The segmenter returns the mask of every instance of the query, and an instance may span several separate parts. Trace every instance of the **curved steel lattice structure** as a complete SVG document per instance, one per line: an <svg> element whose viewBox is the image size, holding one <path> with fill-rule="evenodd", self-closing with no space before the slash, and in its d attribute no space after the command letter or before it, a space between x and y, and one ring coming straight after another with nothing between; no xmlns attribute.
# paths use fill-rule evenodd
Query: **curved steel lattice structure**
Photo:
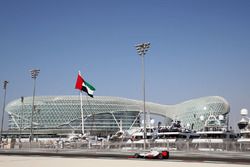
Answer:
<svg viewBox="0 0 250 167"><path fill-rule="evenodd" d="M132 125L136 127L140 127L140 120L138 115L142 112L142 101L133 100L129 99L116 97L97 96L94 98L84 98L83 103L83 108L85 120L85 129L88 131L94 130L92 131L104 132L102 131L114 132L119 129L120 121L122 120L123 129L129 129ZM81 130L81 119L80 98L77 96L37 96L35 100L35 107L33 121L33 129L66 129ZM169 120L177 119L182 121L184 125L188 123L192 125L193 129L197 130L202 128L203 124L199 119L202 114L206 119L211 113L217 116L222 115L227 116L230 110L228 102L224 98L216 96L211 96L191 100L175 105L164 105L148 102L146 104L146 110L150 111L150 113L164 116ZM23 103L19 100L14 100L7 105L6 110L9 114L9 130L29 129L30 125L32 106L32 97L25 97Z"/></svg>

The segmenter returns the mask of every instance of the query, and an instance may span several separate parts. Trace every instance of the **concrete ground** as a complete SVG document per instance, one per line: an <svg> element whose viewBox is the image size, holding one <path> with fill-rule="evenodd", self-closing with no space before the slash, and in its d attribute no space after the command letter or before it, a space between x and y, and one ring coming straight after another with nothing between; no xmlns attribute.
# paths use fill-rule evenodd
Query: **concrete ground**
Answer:
<svg viewBox="0 0 250 167"><path fill-rule="evenodd" d="M68 158L64 157L53 157L31 156L19 156L13 155L9 156L5 155L0 155L0 166L3 167L48 167L52 166L57 167L71 167L75 166L96 167L167 167L181 167L179 166L188 167L226 167L224 166L231 167L240 167L249 166L249 164L235 164L224 162L212 162L208 161L200 162L195 162L175 160L155 160L133 159L122 159L100 158L76 158L72 157Z"/></svg>

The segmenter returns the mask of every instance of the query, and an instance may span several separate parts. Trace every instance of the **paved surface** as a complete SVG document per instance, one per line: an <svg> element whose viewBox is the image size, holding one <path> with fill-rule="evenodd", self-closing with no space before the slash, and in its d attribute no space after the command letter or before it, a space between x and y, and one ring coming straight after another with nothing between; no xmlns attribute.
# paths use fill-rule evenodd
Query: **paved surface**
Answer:
<svg viewBox="0 0 250 167"><path fill-rule="evenodd" d="M210 161L221 162L234 163L245 164L249 164L250 166L250 153L242 152L173 152L169 155L172 155L172 159L178 160L193 161L198 161L196 162L203 161Z"/></svg>
<svg viewBox="0 0 250 167"><path fill-rule="evenodd" d="M74 166L101 167L178 167L182 166L189 167L226 167L224 166L231 167L241 167L248 166L250 165L234 164L229 163L225 162L212 162L208 161L204 162L189 162L173 160L155 160L133 159L121 159L99 158L74 158L56 157L52 157L30 156L18 156L14 155L12 156L0 155L0 166L7 167L45 167L49 166L68 167Z"/></svg>
<svg viewBox="0 0 250 167"><path fill-rule="evenodd" d="M52 149L50 150L0 150L0 155L11 155L16 156L14 155L25 156L39 156L43 157L47 156L47 157L51 156L55 157L55 156L59 157L84 158L101 158L124 159L132 159L128 157L134 156L134 152L123 152L120 150L112 151L106 152L108 151L92 150L57 150ZM244 164L249 164L250 166L250 153L236 152L170 152L170 158L166 161L173 160L177 161L194 162L212 162L221 163L221 162L225 163Z"/></svg>

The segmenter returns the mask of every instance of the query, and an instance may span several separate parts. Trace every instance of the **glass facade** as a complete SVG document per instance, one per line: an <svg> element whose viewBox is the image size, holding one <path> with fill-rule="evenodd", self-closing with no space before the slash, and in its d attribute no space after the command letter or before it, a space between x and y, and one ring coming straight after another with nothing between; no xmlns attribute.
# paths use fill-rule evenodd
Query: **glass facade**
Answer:
<svg viewBox="0 0 250 167"><path fill-rule="evenodd" d="M224 119L220 122L223 124L227 124L228 117L229 115L228 114L230 110L229 104L228 103L224 98L216 96L212 96L210 97L205 97L193 100L190 100L180 104L176 105L174 109L176 114L177 119L180 120L185 125L189 123L194 128L192 129L198 130L202 129L205 121L208 117L211 114L217 117L218 119L219 115L223 115ZM202 120L199 118L203 117L204 119Z"/></svg>
<svg viewBox="0 0 250 167"><path fill-rule="evenodd" d="M85 122L84 124L86 131L95 134L116 132L118 130L121 123L124 130L128 130L132 127L140 127L140 113L142 113L142 101L116 97L96 96L93 98L83 97L83 109ZM35 108L33 116L33 128L36 130L49 130L53 131L60 130L70 130L81 131L81 115L80 100L79 96L35 96ZM224 98L216 96L212 96L210 97L205 97L191 100L175 105L164 105L148 102L146 104L146 110L153 114L160 115L167 118L165 124L174 119L182 121L183 125L190 124L195 129L201 129L203 125L202 121L199 120L200 116L208 117L211 113L217 116L222 114L226 117L230 110L229 105ZM11 102L5 108L9 115L9 130L16 130L21 129L26 130L30 129L30 125L32 106L32 97L24 97L23 104L20 99L18 99Z"/></svg>

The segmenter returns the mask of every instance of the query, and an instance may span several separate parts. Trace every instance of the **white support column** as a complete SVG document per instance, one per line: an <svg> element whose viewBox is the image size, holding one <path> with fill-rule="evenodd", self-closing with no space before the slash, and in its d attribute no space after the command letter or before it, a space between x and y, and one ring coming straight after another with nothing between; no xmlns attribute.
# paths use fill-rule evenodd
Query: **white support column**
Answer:
<svg viewBox="0 0 250 167"><path fill-rule="evenodd" d="M120 128L120 125L115 117L113 113L110 114L113 116L113 117L118 127Z"/></svg>

